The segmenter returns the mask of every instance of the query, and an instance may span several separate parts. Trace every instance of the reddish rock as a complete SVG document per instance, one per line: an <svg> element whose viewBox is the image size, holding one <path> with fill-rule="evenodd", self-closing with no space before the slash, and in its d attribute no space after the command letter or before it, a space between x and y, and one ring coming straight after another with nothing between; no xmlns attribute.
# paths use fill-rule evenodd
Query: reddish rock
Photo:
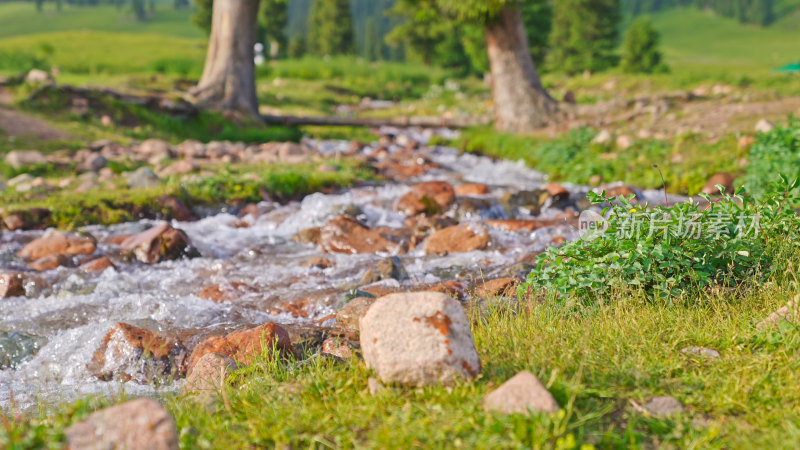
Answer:
<svg viewBox="0 0 800 450"><path fill-rule="evenodd" d="M558 236L554 236L551 240L551 242L554 246L559 247L563 245L566 241L565 237L561 235L556 235Z"/></svg>
<svg viewBox="0 0 800 450"><path fill-rule="evenodd" d="M49 255L57 255L72 256L82 254L92 254L96 249L96 245L94 240L89 238L65 233L57 233L39 238L29 243L18 252L18 256L30 260L37 260Z"/></svg>
<svg viewBox="0 0 800 450"><path fill-rule="evenodd" d="M638 196L636 191L633 187L624 185L619 185L615 186L605 186L600 188L605 191L605 197L610 198L622 196L627 197L631 195L636 195L637 198Z"/></svg>
<svg viewBox="0 0 800 450"><path fill-rule="evenodd" d="M476 196L490 194L490 190L485 184L477 183L466 183L455 187L455 194L458 196Z"/></svg>
<svg viewBox="0 0 800 450"><path fill-rule="evenodd" d="M198 360L193 366L189 367L187 373L186 382L183 389L184 393L210 394L214 394L218 392L224 387L227 378L232 372L238 368L235 361L228 356L215 353L208 353Z"/></svg>
<svg viewBox="0 0 800 450"><path fill-rule="evenodd" d="M188 366L191 367L205 355L209 353L219 353L233 358L238 363L251 364L254 358L265 352L271 352L273 346L281 352L291 352L291 343L287 331L278 324L270 322L253 328L238 330L224 336L212 336L200 343L191 354L188 360Z"/></svg>
<svg viewBox="0 0 800 450"><path fill-rule="evenodd" d="M194 221L196 218L190 209L177 197L170 195L165 195L158 198L158 204L162 209L162 214L167 217L180 221Z"/></svg>
<svg viewBox="0 0 800 450"><path fill-rule="evenodd" d="M739 138L737 143L739 151L740 150L747 150L752 146L755 141L755 137L748 135L744 135L740 137Z"/></svg>
<svg viewBox="0 0 800 450"><path fill-rule="evenodd" d="M414 186L411 191L402 197L395 206L396 210L410 216L422 213L433 214L440 212L450 206L455 201L455 193L453 188L449 183L439 181L422 182Z"/></svg>
<svg viewBox="0 0 800 450"><path fill-rule="evenodd" d="M568 198L570 194L568 190L559 184L555 183L550 183L542 187L554 198L559 199Z"/></svg>
<svg viewBox="0 0 800 450"><path fill-rule="evenodd" d="M513 296L520 282L519 278L513 277L504 277L506 278L501 278L490 280L477 287L475 290L475 294L479 297L485 298L490 297L498 297Z"/></svg>
<svg viewBox="0 0 800 450"><path fill-rule="evenodd" d="M41 258L29 264L28 263L28 268L39 271L43 271L55 269L62 266L71 266L71 261L69 257L59 254L53 254Z"/></svg>
<svg viewBox="0 0 800 450"><path fill-rule="evenodd" d="M490 237L488 231L484 226L474 223L465 223L443 229L436 232L426 240L424 246L425 254L443 254L463 252L468 252L485 249L490 244Z"/></svg>
<svg viewBox="0 0 800 450"><path fill-rule="evenodd" d="M49 210L44 208L31 208L23 211L15 211L3 215L2 225L7 229L11 231L20 230L45 229L49 227L51 223L51 214Z"/></svg>
<svg viewBox="0 0 800 450"><path fill-rule="evenodd" d="M228 223L227 225L232 228L236 228L239 229L244 228L248 228L251 226L249 222L240 219L236 219Z"/></svg>
<svg viewBox="0 0 800 450"><path fill-rule="evenodd" d="M305 298L299 300L289 301L278 304L275 310L272 311L276 314L279 313L289 313L295 318L301 317L308 318L313 308L312 305L313 303L311 298Z"/></svg>
<svg viewBox="0 0 800 450"><path fill-rule="evenodd" d="M381 172L384 177L388 179L401 180L406 180L424 175L429 169L428 165L414 162L410 163L394 163L386 165L381 169Z"/></svg>
<svg viewBox="0 0 800 450"><path fill-rule="evenodd" d="M85 262L79 267L87 272L102 271L108 268L112 268L116 269L116 267L108 257L104 256Z"/></svg>
<svg viewBox="0 0 800 450"><path fill-rule="evenodd" d="M87 419L74 424L64 431L67 441L67 448L75 450L124 449L133 450L141 449L156 450L175 450L179 449L177 430L173 419L170 415L156 400L141 398L107 408L89 415Z"/></svg>
<svg viewBox="0 0 800 450"><path fill-rule="evenodd" d="M325 340L322 345L322 353L332 355L344 359L349 359L353 357L353 346L347 341L341 338L336 337L332 337Z"/></svg>
<svg viewBox="0 0 800 450"><path fill-rule="evenodd" d="M462 300L466 298L466 289L464 285L456 281L446 281L441 283L421 289L421 291L428 291L432 292L443 293L452 297Z"/></svg>
<svg viewBox="0 0 800 450"><path fill-rule="evenodd" d="M180 376L184 371L184 362L186 355L186 348L176 339L160 335L153 331L125 323L119 322L112 326L103 338L91 361L88 366L89 371L96 377L102 380L134 381L146 384L158 378Z"/></svg>
<svg viewBox="0 0 800 450"><path fill-rule="evenodd" d="M521 231L519 230L532 231L543 228L571 223L563 220L537 219L492 219L482 222L487 226L499 228L509 231Z"/></svg>
<svg viewBox="0 0 800 450"><path fill-rule="evenodd" d="M163 223L138 234L131 236L124 240L121 244L123 250L131 252L139 261L151 264L153 264L166 260L177 259L183 256L196 256L196 252L192 251L190 242L188 237L182 230L173 228L169 223Z"/></svg>
<svg viewBox="0 0 800 450"><path fill-rule="evenodd" d="M353 254L382 252L387 253L402 253L402 247L388 239L377 231L369 229L350 216L340 215L330 220L320 231L319 244L323 251L330 253L344 253Z"/></svg>
<svg viewBox="0 0 800 450"><path fill-rule="evenodd" d="M103 240L103 242L108 244L120 246L126 240L132 236L133 235L129 235L125 234L127 235L119 235L109 236Z"/></svg>
<svg viewBox="0 0 800 450"><path fill-rule="evenodd" d="M337 326L343 329L357 332L359 329L359 321L376 299L369 297L356 297L350 301L336 313L336 318Z"/></svg>
<svg viewBox="0 0 800 450"><path fill-rule="evenodd" d="M322 269L333 267L334 263L330 259L322 257L313 257L301 264L304 267L310 267Z"/></svg>
<svg viewBox="0 0 800 450"><path fill-rule="evenodd" d="M247 293L253 291L253 288L245 283L233 281L225 283L212 285L204 287L198 295L201 298L210 300L216 303L221 303L235 300Z"/></svg>
<svg viewBox="0 0 800 450"><path fill-rule="evenodd" d="M717 173L710 178L702 188L701 192L710 195L719 195L720 193L716 185L722 185L725 189L725 193L729 194L733 194L734 190L734 177L728 173Z"/></svg>
<svg viewBox="0 0 800 450"><path fill-rule="evenodd" d="M13 272L8 273L0 273L0 299L21 296L25 296L24 280L21 274Z"/></svg>

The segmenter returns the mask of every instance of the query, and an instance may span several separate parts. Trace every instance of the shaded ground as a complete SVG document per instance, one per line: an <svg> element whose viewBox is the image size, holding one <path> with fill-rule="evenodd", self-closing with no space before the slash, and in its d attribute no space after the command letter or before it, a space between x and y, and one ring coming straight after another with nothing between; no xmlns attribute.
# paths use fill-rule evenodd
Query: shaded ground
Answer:
<svg viewBox="0 0 800 450"><path fill-rule="evenodd" d="M71 137L65 132L55 128L43 121L27 114L0 106L0 129L9 137L26 136L34 137L40 140L50 140L67 139ZM0 104L4 101L0 100Z"/></svg>

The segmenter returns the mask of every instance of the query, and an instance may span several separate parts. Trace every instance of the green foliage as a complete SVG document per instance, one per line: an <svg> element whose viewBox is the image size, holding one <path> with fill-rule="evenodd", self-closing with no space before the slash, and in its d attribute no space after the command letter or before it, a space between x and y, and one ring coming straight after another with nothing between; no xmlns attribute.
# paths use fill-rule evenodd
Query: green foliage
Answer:
<svg viewBox="0 0 800 450"><path fill-rule="evenodd" d="M285 54L287 41L285 30L288 20L288 0L261 0L259 16L259 24L266 43L270 44L274 43L278 45L279 51Z"/></svg>
<svg viewBox="0 0 800 450"><path fill-rule="evenodd" d="M395 46L404 44L420 57L423 63L428 64L433 63L437 55L437 45L456 31L453 23L443 18L437 8L436 0L398 0L389 12L392 16L404 19L385 37L388 43Z"/></svg>
<svg viewBox="0 0 800 450"><path fill-rule="evenodd" d="M569 299L591 303L601 301L616 290L629 290L639 292L647 298L671 301L676 297L693 298L700 296L706 289L720 287L729 288L752 287L784 268L782 263L786 244L795 252L800 232L800 217L786 205L798 200L792 193L798 183L783 178L781 184L760 203L747 196L725 194L709 205L687 202L669 206L653 206L632 204L629 198L619 197L602 211L608 228L592 232L594 237L570 242L559 248L550 248L540 257L537 268L529 274L527 281L519 290L536 296L543 295L565 301ZM591 191L587 196L594 204L604 204L609 200Z"/></svg>
<svg viewBox="0 0 800 450"><path fill-rule="evenodd" d="M305 56L306 52L306 43L304 35L296 35L289 41L288 48L288 54L289 58L297 59Z"/></svg>
<svg viewBox="0 0 800 450"><path fill-rule="evenodd" d="M549 69L570 74L586 71L598 72L609 68L616 64L615 50L617 46L618 27L620 19L619 0L562 0L554 3L552 29L550 37L550 51L547 56Z"/></svg>
<svg viewBox="0 0 800 450"><path fill-rule="evenodd" d="M747 174L744 179L744 183L748 192L759 198L769 193L769 186L778 180L778 173L784 173L790 177L800 177L800 118L791 117L785 126L778 126L772 131L765 133L759 133L756 137L756 141L751 148Z"/></svg>
<svg viewBox="0 0 800 450"><path fill-rule="evenodd" d="M349 0L314 0L308 21L307 49L309 53L319 56L331 56L345 54L353 54L355 50L352 19Z"/></svg>
<svg viewBox="0 0 800 450"><path fill-rule="evenodd" d="M191 18L192 23L210 35L211 30L213 7L213 0L194 0L195 11Z"/></svg>
<svg viewBox="0 0 800 450"><path fill-rule="evenodd" d="M643 73L664 72L669 71L663 62L661 53L659 49L659 33L654 29L650 20L646 18L637 18L626 32L625 40L623 44L621 64L623 71L630 73Z"/></svg>
<svg viewBox="0 0 800 450"><path fill-rule="evenodd" d="M531 56L538 69L544 66L544 61L549 45L549 37L551 32L552 24L553 12L551 4L548 0L528 0L521 4L522 19L525 26Z"/></svg>

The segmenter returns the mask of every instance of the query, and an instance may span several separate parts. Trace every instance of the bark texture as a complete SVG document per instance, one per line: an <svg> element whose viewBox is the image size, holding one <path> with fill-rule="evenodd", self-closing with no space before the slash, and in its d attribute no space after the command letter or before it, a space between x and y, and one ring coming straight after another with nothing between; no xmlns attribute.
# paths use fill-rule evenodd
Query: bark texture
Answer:
<svg viewBox="0 0 800 450"><path fill-rule="evenodd" d="M495 125L498 130L512 132L528 132L547 125L554 120L558 110L558 103L550 97L543 87L530 55L528 44L519 6L512 2L500 12L496 20L486 26L487 47L492 79L492 89L495 111Z"/></svg>
<svg viewBox="0 0 800 450"><path fill-rule="evenodd" d="M259 0L215 0L213 4L212 27L204 70L200 81L191 93L201 106L227 111L234 111L251 115L258 115L258 109L255 86L254 46L257 38L257 19L259 7Z"/></svg>

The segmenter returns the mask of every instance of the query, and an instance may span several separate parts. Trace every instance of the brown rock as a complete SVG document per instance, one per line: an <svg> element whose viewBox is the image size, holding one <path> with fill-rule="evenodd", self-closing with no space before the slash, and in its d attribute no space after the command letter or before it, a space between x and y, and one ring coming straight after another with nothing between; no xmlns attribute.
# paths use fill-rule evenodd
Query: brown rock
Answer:
<svg viewBox="0 0 800 450"><path fill-rule="evenodd" d="M265 352L271 352L274 345L281 352L291 352L291 344L289 336L286 330L276 323L270 322L253 328L238 330L224 336L212 336L200 343L191 354L187 365L192 366L204 356L209 353L219 353L231 357L239 363L250 364L254 358Z"/></svg>
<svg viewBox="0 0 800 450"><path fill-rule="evenodd" d="M199 166L191 160L187 159L183 159L175 162L159 172L159 176L164 177L175 175L184 175L195 171L199 169Z"/></svg>
<svg viewBox="0 0 800 450"><path fill-rule="evenodd" d="M114 380L127 381L131 380L144 384L150 384L156 378L180 376L184 371L184 362L186 355L186 348L176 339L160 335L153 331L125 323L119 322L112 326L101 341L88 366L89 371L96 377L102 380Z"/></svg>
<svg viewBox="0 0 800 450"><path fill-rule="evenodd" d="M8 273L0 273L0 299L21 296L25 296L24 280L21 274L13 272Z"/></svg>
<svg viewBox="0 0 800 450"><path fill-rule="evenodd" d="M319 244L323 251L330 253L346 253L353 254L382 252L387 253L398 253L402 252L402 247L386 238L380 233L362 225L352 217L345 215L340 215L330 220L320 231Z"/></svg>
<svg viewBox="0 0 800 450"><path fill-rule="evenodd" d="M747 150L752 146L755 141L755 137L748 135L744 135L739 137L737 144L739 150Z"/></svg>
<svg viewBox="0 0 800 450"><path fill-rule="evenodd" d="M68 446L71 450L105 450L109 449L148 450L178 450L178 436L174 421L168 412L155 400L142 398L134 400L98 411L92 414L86 419L71 426L65 430Z"/></svg>
<svg viewBox="0 0 800 450"><path fill-rule="evenodd" d="M638 198L638 194L634 188L630 186L620 185L616 186L607 186L601 187L605 192L606 199L607 198L617 197L621 196L628 197L631 195L636 195Z"/></svg>
<svg viewBox="0 0 800 450"><path fill-rule="evenodd" d="M196 256L196 253L191 247L188 236L181 230L173 228L169 223L163 223L138 234L131 236L124 240L121 244L122 249L133 253L138 260L146 263L153 264L166 260L177 259L183 256Z"/></svg>
<svg viewBox="0 0 800 450"><path fill-rule="evenodd" d="M555 413L559 411L560 407L553 397L536 376L527 371L523 371L508 380L495 390L483 398L484 409L488 411L497 411L503 414L510 414L515 413L528 415L531 411L550 413Z"/></svg>
<svg viewBox="0 0 800 450"><path fill-rule="evenodd" d="M29 264L28 263L28 268L39 271L43 271L55 269L62 266L71 266L71 261L69 257L59 254L53 254L41 258Z"/></svg>
<svg viewBox="0 0 800 450"><path fill-rule="evenodd" d="M568 190L559 184L555 183L550 183L542 187L550 194L550 196L555 199L559 199L568 198L570 194Z"/></svg>
<svg viewBox="0 0 800 450"><path fill-rule="evenodd" d="M353 346L345 340L337 337L332 337L325 340L322 345L322 353L332 355L344 359L349 359L353 357Z"/></svg>
<svg viewBox="0 0 800 450"><path fill-rule="evenodd" d="M230 282L212 285L204 287L198 295L201 298L213 301L213 302L218 303L233 301L245 294L253 291L253 288L245 283L233 281L235 282Z"/></svg>
<svg viewBox="0 0 800 450"><path fill-rule="evenodd" d="M463 301L466 297L466 287L462 283L450 280L452 281L447 281L420 289L420 291L426 291L442 293Z"/></svg>
<svg viewBox="0 0 800 450"><path fill-rule="evenodd" d="M330 259L322 257L313 257L301 264L304 267L310 267L322 269L333 267L333 263Z"/></svg>
<svg viewBox="0 0 800 450"><path fill-rule="evenodd" d="M486 298L489 297L499 297L512 296L515 294L517 286L519 286L520 280L515 277L507 277L490 280L476 288L475 293L478 297Z"/></svg>
<svg viewBox="0 0 800 450"><path fill-rule="evenodd" d="M313 228L304 229L297 232L292 238L293 241L303 244L313 244L318 245L320 241L321 227L311 227Z"/></svg>
<svg viewBox="0 0 800 450"><path fill-rule="evenodd" d="M671 396L660 396L653 398L644 405L644 409L650 414L656 417L661 418L672 416L684 412L684 408L680 401Z"/></svg>
<svg viewBox="0 0 800 450"><path fill-rule="evenodd" d="M180 221L194 221L196 218L190 209L177 197L170 195L165 195L158 198L157 202L162 209L162 213L167 217Z"/></svg>
<svg viewBox="0 0 800 450"><path fill-rule="evenodd" d="M455 187L455 195L460 196L477 196L490 194L490 189L485 184L477 183L466 183Z"/></svg>
<svg viewBox="0 0 800 450"><path fill-rule="evenodd" d="M338 327L351 331L358 332L360 319L364 316L371 305L375 302L376 298L364 297L356 297L348 302L345 306L336 313L336 322Z"/></svg>
<svg viewBox="0 0 800 450"><path fill-rule="evenodd" d="M9 231L20 230L45 229L49 227L51 223L51 214L49 210L45 208L32 208L22 211L16 211L4 214L2 223Z"/></svg>
<svg viewBox="0 0 800 450"><path fill-rule="evenodd" d="M84 263L80 266L82 270L89 272L98 271L102 271L108 268L112 268L116 269L116 267L108 257L103 256L98 258L88 261Z"/></svg>
<svg viewBox="0 0 800 450"><path fill-rule="evenodd" d="M96 249L96 245L93 239L85 237L64 233L56 233L36 239L25 246L18 252L18 256L30 260L37 260L50 255L57 255L72 256L82 254L92 254Z"/></svg>
<svg viewBox="0 0 800 450"><path fill-rule="evenodd" d="M215 353L208 353L199 359L193 366L189 367L184 388L184 393L213 394L218 393L225 385L227 379L230 374L237 369L237 365L233 358L223 354Z"/></svg>
<svg viewBox="0 0 800 450"><path fill-rule="evenodd" d="M433 214L440 212L450 206L455 201L455 192L451 185L445 182L439 181L422 182L414 186L411 191L402 197L395 206L396 210L410 216L422 213Z"/></svg>
<svg viewBox="0 0 800 450"><path fill-rule="evenodd" d="M729 194L733 194L734 190L734 179L731 174L722 172L724 173L718 173L709 178L709 179L703 187L701 192L710 195L720 195L719 189L716 186L717 184L722 185L725 189L725 193Z"/></svg>
<svg viewBox="0 0 800 450"><path fill-rule="evenodd" d="M485 249L490 244L490 237L486 228L480 224L470 223L466 223L446 228L436 232L427 239L424 245L425 254L444 254L462 252L468 252Z"/></svg>
<svg viewBox="0 0 800 450"><path fill-rule="evenodd" d="M771 314L761 322L757 324L757 329L762 330L769 327L774 326L784 321L794 324L800 324L800 296L796 296L784 306L780 308L775 312ZM0 298L2 298L1 293Z"/></svg>
<svg viewBox="0 0 800 450"><path fill-rule="evenodd" d="M570 222L563 220L541 219L492 219L482 222L487 226L499 228L509 231L518 231L522 230L529 231L534 231L542 228L560 225L569 224Z"/></svg>

